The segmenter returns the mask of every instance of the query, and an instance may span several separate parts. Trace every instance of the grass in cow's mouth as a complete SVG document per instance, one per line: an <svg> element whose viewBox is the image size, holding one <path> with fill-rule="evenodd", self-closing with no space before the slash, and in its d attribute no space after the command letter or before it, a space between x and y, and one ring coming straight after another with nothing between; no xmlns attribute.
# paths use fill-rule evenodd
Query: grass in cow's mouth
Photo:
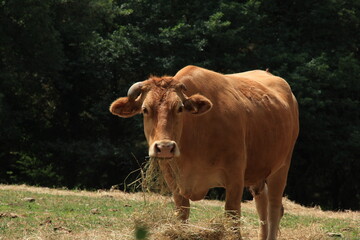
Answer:
<svg viewBox="0 0 360 240"><path fill-rule="evenodd" d="M149 192L154 192L159 193L163 195L167 195L171 193L160 170L159 161L172 161L172 159L164 159L160 158L150 157L148 161L146 161L143 172L143 174L141 174L141 180L143 189Z"/></svg>
<svg viewBox="0 0 360 240"><path fill-rule="evenodd" d="M134 191L138 191L139 189L143 192L149 192L158 193L162 195L170 195L171 192L165 181L159 165L159 161L172 161L174 158L167 158L145 157L145 162L140 166L139 162L134 155L135 159L138 163L140 167L129 174L128 177L133 174L139 172L137 179L130 183L125 183L126 190ZM126 182L127 178L123 181Z"/></svg>

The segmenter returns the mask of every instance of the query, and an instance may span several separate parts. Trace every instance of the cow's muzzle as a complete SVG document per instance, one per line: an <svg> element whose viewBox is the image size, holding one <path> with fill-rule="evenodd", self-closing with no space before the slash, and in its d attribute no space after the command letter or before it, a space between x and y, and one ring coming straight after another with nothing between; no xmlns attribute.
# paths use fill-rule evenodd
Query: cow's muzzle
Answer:
<svg viewBox="0 0 360 240"><path fill-rule="evenodd" d="M165 158L172 158L177 157L181 154L180 153L179 149L175 141L163 140L161 141L156 141L150 146L149 151L149 155L150 157Z"/></svg>

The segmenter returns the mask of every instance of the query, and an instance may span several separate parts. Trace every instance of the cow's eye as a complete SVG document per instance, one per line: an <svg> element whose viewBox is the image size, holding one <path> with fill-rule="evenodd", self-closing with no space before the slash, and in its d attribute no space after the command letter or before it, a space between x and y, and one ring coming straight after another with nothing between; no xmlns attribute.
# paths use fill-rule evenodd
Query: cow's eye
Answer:
<svg viewBox="0 0 360 240"><path fill-rule="evenodd" d="M142 110L143 114L148 114L148 109L145 107L143 107Z"/></svg>

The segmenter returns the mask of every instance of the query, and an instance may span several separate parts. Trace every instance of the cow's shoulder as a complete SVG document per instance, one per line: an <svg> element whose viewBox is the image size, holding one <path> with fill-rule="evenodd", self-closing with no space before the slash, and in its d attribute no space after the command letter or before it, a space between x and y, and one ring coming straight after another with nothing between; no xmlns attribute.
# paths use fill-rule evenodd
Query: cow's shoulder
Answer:
<svg viewBox="0 0 360 240"><path fill-rule="evenodd" d="M208 96L214 93L220 85L224 89L231 88L232 86L228 79L225 75L203 68L191 65L185 67L179 71L177 73L174 77L175 80L182 82L186 86L189 91L190 92L186 92L190 94L199 93L205 94Z"/></svg>
<svg viewBox="0 0 360 240"><path fill-rule="evenodd" d="M199 71L203 71L204 69L200 67L192 65L187 65L189 66L186 66L178 71L174 77L176 78L180 78L184 76L192 75L197 72Z"/></svg>
<svg viewBox="0 0 360 240"><path fill-rule="evenodd" d="M189 65L185 67L178 71L174 77L178 79L185 77L201 78L205 76L209 77L220 77L224 75L204 68L192 65Z"/></svg>

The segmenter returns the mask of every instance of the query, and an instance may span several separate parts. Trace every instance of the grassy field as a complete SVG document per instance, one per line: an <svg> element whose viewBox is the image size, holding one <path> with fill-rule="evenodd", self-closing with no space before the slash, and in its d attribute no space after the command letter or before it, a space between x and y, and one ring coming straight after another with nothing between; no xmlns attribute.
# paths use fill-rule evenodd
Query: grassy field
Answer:
<svg viewBox="0 0 360 240"><path fill-rule="evenodd" d="M230 239L234 237L231 230L229 220L224 217L223 210L224 202L205 200L192 203L191 216L189 224L180 224L173 215L173 203L171 198L153 194L143 193L129 194L118 191L100 191L96 192L63 190L24 186L0 185L0 239L117 239L121 240L132 239L171 239L184 240L201 239L205 240ZM284 199L285 214L282 220L279 239L311 239L315 240L326 239L360 239L360 212L325 212L318 208L306 208ZM257 217L253 202L242 203L241 231L244 239L256 239L258 224Z"/></svg>

